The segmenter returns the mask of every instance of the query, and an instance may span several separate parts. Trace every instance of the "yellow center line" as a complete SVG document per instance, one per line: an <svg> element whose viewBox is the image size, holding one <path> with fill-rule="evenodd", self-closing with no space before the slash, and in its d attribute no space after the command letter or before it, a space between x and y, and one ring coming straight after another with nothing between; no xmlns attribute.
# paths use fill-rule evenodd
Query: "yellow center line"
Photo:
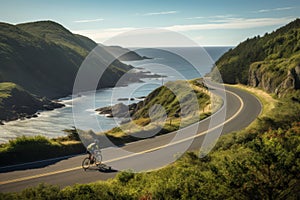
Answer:
<svg viewBox="0 0 300 200"><path fill-rule="evenodd" d="M32 179L39 178L43 177L57 174L71 171L81 169L79 168L83 168L81 166L79 167L69 168L67 169L56 171L40 174L26 177L19 178L11 180L4 181L0 182L0 185L11 183L24 181Z"/></svg>
<svg viewBox="0 0 300 200"><path fill-rule="evenodd" d="M230 93L238 98L241 104L241 105L238 111L232 116L228 119L222 123L212 128L194 135L172 143L170 143L160 146L154 148L139 152L124 156L105 161L105 163L108 163L139 155L147 153L154 151L184 142L201 136L222 126L227 123L233 119L238 115L239 115L242 110L244 106L244 103L242 99L236 94L232 92L227 90L226 92ZM77 167L75 167L62 170L45 173L31 176L14 179L0 182L0 185L18 182L25 181L32 179L39 178L52 175L73 171L83 168L80 166Z"/></svg>

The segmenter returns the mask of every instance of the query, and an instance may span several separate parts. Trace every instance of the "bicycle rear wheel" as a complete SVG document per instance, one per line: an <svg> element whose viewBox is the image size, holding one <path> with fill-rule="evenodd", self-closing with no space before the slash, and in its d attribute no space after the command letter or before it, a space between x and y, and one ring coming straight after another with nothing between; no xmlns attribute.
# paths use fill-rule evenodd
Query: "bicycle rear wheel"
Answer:
<svg viewBox="0 0 300 200"><path fill-rule="evenodd" d="M82 162L82 168L85 170L89 168L91 163L90 164L90 160L87 156Z"/></svg>

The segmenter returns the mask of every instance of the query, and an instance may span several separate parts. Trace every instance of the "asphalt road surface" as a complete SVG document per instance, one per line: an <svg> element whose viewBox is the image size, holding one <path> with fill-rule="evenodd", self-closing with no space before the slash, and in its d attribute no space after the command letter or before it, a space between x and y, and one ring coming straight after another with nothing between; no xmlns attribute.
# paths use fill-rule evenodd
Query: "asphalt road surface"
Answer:
<svg viewBox="0 0 300 200"><path fill-rule="evenodd" d="M54 184L63 187L80 183L88 183L100 180L106 180L115 176L118 170L131 169L137 172L157 169L167 165L173 162L187 150L194 150L199 151L199 155L204 156L211 148L221 134L225 134L245 128L258 116L262 109L261 104L257 98L246 92L236 88L226 86L226 96L221 97L226 100L222 108L210 117L188 127L184 128L179 131L127 144L122 147L109 147L102 149L103 160L106 166L101 169L95 167L85 171L81 168L81 164L86 155L80 155L62 159L56 161L46 165L43 162L35 163L36 167L30 167L24 170L10 170L0 173L0 192L4 192L19 191L27 187L38 185L40 183ZM220 93L219 89L212 87L212 93ZM111 167L111 171L108 167Z"/></svg>

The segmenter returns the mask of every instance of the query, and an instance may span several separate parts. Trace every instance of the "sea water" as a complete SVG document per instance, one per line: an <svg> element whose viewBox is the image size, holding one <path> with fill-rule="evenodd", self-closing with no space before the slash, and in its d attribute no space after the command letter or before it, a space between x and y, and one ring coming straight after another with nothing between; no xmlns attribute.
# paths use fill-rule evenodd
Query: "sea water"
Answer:
<svg viewBox="0 0 300 200"><path fill-rule="evenodd" d="M90 91L71 99L71 96L60 99L66 106L52 111L41 111L37 118L33 118L29 119L12 121L0 126L0 143L4 143L11 139L24 135L28 136L41 135L51 138L67 135L62 130L76 127L85 130L92 130L98 132L108 130L118 125L118 124L113 118L109 118L103 115L99 115L94 109L98 108L121 103L128 104L140 101L142 97L147 96L150 92L169 81L197 78L204 75L210 71L214 62L231 47L206 47L205 49L210 57L211 62L201 64L201 66L194 66L187 59L181 56L185 54L179 54L183 51L197 58L197 49L193 48L182 48L163 50L159 49L138 49L137 52L141 55L153 58L144 60L125 62L137 68L135 70L147 71L153 74L158 74L163 76L160 78L146 78L141 80L144 82L132 83L126 86L103 89L98 90L94 93ZM119 102L118 98L129 98L129 100ZM74 120L73 106L77 106ZM135 100L130 100L131 97Z"/></svg>

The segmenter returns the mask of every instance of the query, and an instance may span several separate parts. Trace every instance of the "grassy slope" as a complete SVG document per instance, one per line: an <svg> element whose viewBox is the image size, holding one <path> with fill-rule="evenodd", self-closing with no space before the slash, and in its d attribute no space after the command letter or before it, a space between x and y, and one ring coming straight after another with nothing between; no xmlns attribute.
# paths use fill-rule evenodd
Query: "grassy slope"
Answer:
<svg viewBox="0 0 300 200"><path fill-rule="evenodd" d="M0 60L1 64L0 75L0 82L12 82L16 83L32 93L41 96L45 96L55 98L69 95L72 91L73 85L77 71L85 57L87 56L90 50L94 48L97 44L85 37L73 34L61 25L51 21L43 21L31 23L21 24L16 26L4 23L0 23ZM100 84L103 87L113 86L116 82L130 67L116 60L103 77Z"/></svg>
<svg viewBox="0 0 300 200"><path fill-rule="evenodd" d="M76 52L83 57L84 57L90 52L88 51L92 50L96 45L97 44L87 38L85 38L85 40L89 40L89 45L86 45L80 38L73 34L68 30L61 25L57 23L49 21L39 21L41 22L36 22L21 24L17 25L17 27L27 32L48 42L52 42L58 45L66 48L71 49Z"/></svg>
<svg viewBox="0 0 300 200"><path fill-rule="evenodd" d="M42 96L54 96L57 94L67 94L71 88L71 77L75 77L77 66L82 58L77 52L70 50L66 51L59 46L49 41L46 41L39 37L37 37L15 26L7 24L1 24L0 35L1 35L0 44L2 54L1 59L2 67L0 72L1 76L1 81L8 81L17 83L32 93ZM53 81L55 76L55 81Z"/></svg>
<svg viewBox="0 0 300 200"><path fill-rule="evenodd" d="M0 83L0 120L10 120L28 116L33 114L39 110L51 109L60 107L64 106L61 104L55 103L48 100L44 98L42 99L36 97L32 95L21 87L13 83L9 82L4 82Z"/></svg>
<svg viewBox="0 0 300 200"><path fill-rule="evenodd" d="M0 144L0 158L1 162L0 166L5 166L14 164L18 164L26 162L41 160L45 159L77 154L85 152L85 148L79 140L78 135L76 131L72 129L73 130L66 130L67 136L54 139L48 139L43 136L37 136L27 137L23 136L9 141L9 142L4 144ZM35 150L38 149L38 151Z"/></svg>
<svg viewBox="0 0 300 200"><path fill-rule="evenodd" d="M11 96L11 93L12 89L17 88L17 85L13 83L7 82L3 82L5 83L0 83L0 96L1 100L0 102L4 101L2 100Z"/></svg>
<svg viewBox="0 0 300 200"><path fill-rule="evenodd" d="M22 24L18 24L17 27L37 37L39 37L47 41L52 42L61 46L64 46L78 52L80 55L85 56L87 55L89 51L93 49L96 45L96 43L91 40L90 39L83 36L77 35L75 35L61 25L57 23L50 21L40 21L38 22L26 23Z"/></svg>
<svg viewBox="0 0 300 200"><path fill-rule="evenodd" d="M88 54L97 44L93 41L87 37L75 34L72 33L61 25L54 22L49 21L45 22L44 20L40 22L35 22L16 25L26 31L32 34L45 40L56 44L63 48L67 51L72 50L76 52L82 57L81 62ZM116 59L108 68L104 73L101 80L100 79L99 87L103 88L104 87L110 87L114 85L124 73L125 73L132 68ZM109 52L107 52L104 46L101 51L103 60L106 57L112 56Z"/></svg>
<svg viewBox="0 0 300 200"><path fill-rule="evenodd" d="M158 88L149 94L144 101L138 103L132 114L133 122L127 123L104 133L113 139L111 140L128 142L136 139L130 135L149 132L155 129L161 129L158 134L162 134L177 130L180 127L184 127L202 119L210 115L211 111L209 108L210 103L210 98L206 89L203 84L199 83L198 80L193 80L188 82L182 81L169 82L164 86ZM166 120L163 122L154 122L159 119L158 111L155 111L152 116L152 122L148 112L157 105L161 105L166 114ZM195 104L193 103L199 104L195 106L190 106ZM193 94L195 98L193 101ZM183 110L180 108L186 108Z"/></svg>

